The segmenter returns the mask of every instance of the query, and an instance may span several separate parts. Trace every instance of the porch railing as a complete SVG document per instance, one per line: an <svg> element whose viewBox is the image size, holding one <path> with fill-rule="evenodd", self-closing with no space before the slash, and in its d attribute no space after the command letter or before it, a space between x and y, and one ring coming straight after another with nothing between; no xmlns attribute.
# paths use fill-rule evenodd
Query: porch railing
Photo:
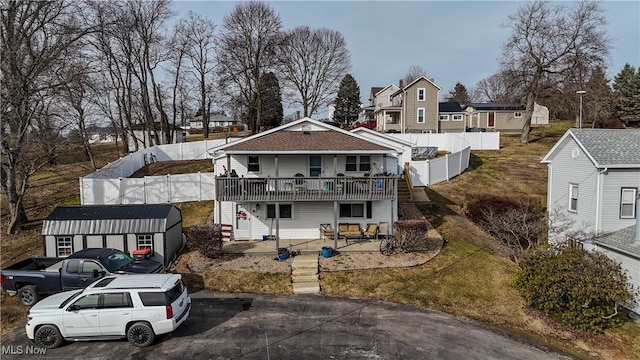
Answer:
<svg viewBox="0 0 640 360"><path fill-rule="evenodd" d="M276 178L216 177L216 200L223 201L320 201L343 200L394 200L397 195L397 176L383 176L351 177L345 176L343 177L300 177Z"/></svg>

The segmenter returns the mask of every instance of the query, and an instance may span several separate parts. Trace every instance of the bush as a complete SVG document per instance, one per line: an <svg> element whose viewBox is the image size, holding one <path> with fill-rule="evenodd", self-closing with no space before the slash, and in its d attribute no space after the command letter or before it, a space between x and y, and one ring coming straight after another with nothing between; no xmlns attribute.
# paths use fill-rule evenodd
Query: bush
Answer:
<svg viewBox="0 0 640 360"><path fill-rule="evenodd" d="M203 255L210 258L216 258L222 255L222 235L219 227L214 227L216 226L198 224L190 227L188 233L188 244L190 248L197 250Z"/></svg>
<svg viewBox="0 0 640 360"><path fill-rule="evenodd" d="M600 252L590 252L574 247L565 247L558 250L551 249L529 254L522 259L521 264L522 269L514 278L514 284L529 306L542 311L563 324L577 329L597 333L615 324L616 318L612 316L616 311L616 303L624 303L633 300L633 295L628 287L627 277L619 265Z"/></svg>
<svg viewBox="0 0 640 360"><path fill-rule="evenodd" d="M428 240L428 233L429 227L427 221L423 220L399 220L394 223L394 235L401 249L406 252L412 252L422 250L427 248Z"/></svg>

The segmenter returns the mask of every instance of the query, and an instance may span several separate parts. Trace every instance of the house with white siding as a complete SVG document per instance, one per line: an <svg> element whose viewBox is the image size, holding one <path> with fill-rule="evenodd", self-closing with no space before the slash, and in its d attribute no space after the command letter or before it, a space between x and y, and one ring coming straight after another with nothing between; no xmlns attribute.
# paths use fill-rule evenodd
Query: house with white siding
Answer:
<svg viewBox="0 0 640 360"><path fill-rule="evenodd" d="M629 275L633 286L640 290L640 235L636 234L638 215L638 194L640 187L640 129L569 129L544 157L541 162L548 165L547 207L551 223L556 216L568 219L572 226L561 233L549 233L550 242L566 241L566 234L578 230L597 235L594 240L583 243L585 249L602 251L611 258L619 262ZM634 308L637 313L640 309Z"/></svg>
<svg viewBox="0 0 640 360"><path fill-rule="evenodd" d="M216 174L214 222L222 224L230 224L233 228L233 240L260 240L267 236L276 237L276 247L280 239L309 239L318 238L320 224L330 223L337 230L340 223L357 223L363 228L369 223L386 222L390 224L397 220L398 157L403 151L400 147L375 141L356 132L351 132L308 118L304 118L217 148L213 153L214 170Z"/></svg>

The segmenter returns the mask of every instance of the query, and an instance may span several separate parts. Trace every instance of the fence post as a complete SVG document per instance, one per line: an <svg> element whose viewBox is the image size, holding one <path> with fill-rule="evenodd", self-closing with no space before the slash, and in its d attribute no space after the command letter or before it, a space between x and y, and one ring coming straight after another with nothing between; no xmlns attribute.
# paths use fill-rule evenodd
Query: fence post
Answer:
<svg viewBox="0 0 640 360"><path fill-rule="evenodd" d="M167 202L170 203L171 201L171 196L172 198L171 191L171 182L170 175L168 174L166 175L167 183Z"/></svg>
<svg viewBox="0 0 640 360"><path fill-rule="evenodd" d="M448 159L449 155L448 153L446 156L445 154L445 166L446 178L448 182L450 178L449 175L449 163Z"/></svg>

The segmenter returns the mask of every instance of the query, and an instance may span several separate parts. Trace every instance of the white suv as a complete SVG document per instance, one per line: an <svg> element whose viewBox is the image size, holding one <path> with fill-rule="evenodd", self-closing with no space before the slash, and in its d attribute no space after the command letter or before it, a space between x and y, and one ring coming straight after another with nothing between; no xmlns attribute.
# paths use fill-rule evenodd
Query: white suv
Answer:
<svg viewBox="0 0 640 360"><path fill-rule="evenodd" d="M26 333L28 338L34 341L40 346L51 348L59 347L64 340L81 341L85 340L126 338L135 346L144 347L153 343L156 335L172 332L189 317L191 306L191 300L179 274L143 274L139 275L125 275L104 277L84 289L64 292L52 295L35 304L29 311L27 315Z"/></svg>

